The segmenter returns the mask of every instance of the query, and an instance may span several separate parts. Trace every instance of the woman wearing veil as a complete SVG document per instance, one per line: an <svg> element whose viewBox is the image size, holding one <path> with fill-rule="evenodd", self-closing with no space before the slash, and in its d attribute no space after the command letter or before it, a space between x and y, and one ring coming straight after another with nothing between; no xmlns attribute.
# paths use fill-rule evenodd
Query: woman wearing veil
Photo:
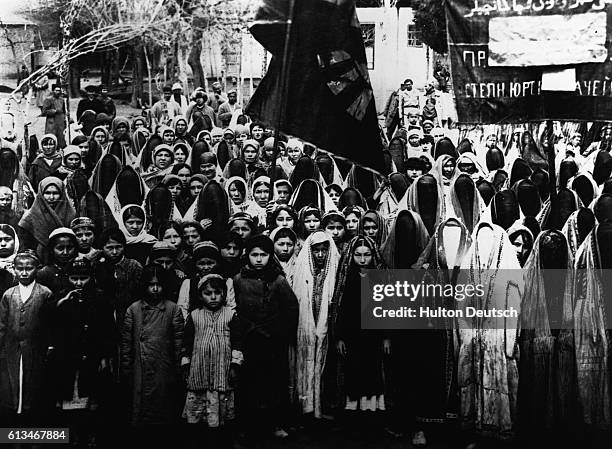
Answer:
<svg viewBox="0 0 612 449"><path fill-rule="evenodd" d="M322 152L318 152L315 161L319 171L324 181L326 186L332 184L343 185L343 179L337 166L335 161L332 156L326 153Z"/></svg>
<svg viewBox="0 0 612 449"><path fill-rule="evenodd" d="M409 185L408 181L405 175L396 171L388 176L388 182L379 200L378 211L385 219L391 218L397 210L399 201L404 195Z"/></svg>
<svg viewBox="0 0 612 449"><path fill-rule="evenodd" d="M517 338L518 318L468 317L458 317L459 333L458 379L461 401L460 415L462 427L475 433L475 437L485 437L504 440L512 439L515 431L518 376L516 342ZM495 309L520 311L520 305L523 288L523 275L513 247L505 231L500 226L484 221L477 225L472 235L472 243L462 265L464 275L459 278L460 283L484 286L484 296L476 295L459 303L460 307L472 306L479 310L488 311Z"/></svg>
<svg viewBox="0 0 612 449"><path fill-rule="evenodd" d="M417 423L417 417L421 421L427 415L426 404L430 398L428 389L422 388L422 381L429 379L429 370L413 369L415 359L422 360L421 355L426 356L426 361L433 356L428 350L420 344L422 334L427 338L427 332L416 330L404 331L396 330L389 333L394 350L391 359L391 364L387 376L394 405L391 415L390 432L400 434L411 432L413 437L412 442L418 446L426 442L425 435L422 429L422 423ZM419 215L411 210L401 210L397 215L391 227L390 233L381 250L383 259L390 268L397 269L411 269L427 245L429 239L429 235ZM425 368L432 366L424 363ZM435 372L437 378L441 373Z"/></svg>
<svg viewBox="0 0 612 449"><path fill-rule="evenodd" d="M154 236L158 235L160 227L172 219L174 210L174 205L171 193L164 183L161 183L148 192L144 204L146 213L151 223L149 233Z"/></svg>
<svg viewBox="0 0 612 449"><path fill-rule="evenodd" d="M142 179L131 166L125 166L117 175L113 184L110 189L108 194L105 199L116 219L118 223L121 220L119 216L122 208L129 204L143 205L146 195L149 190L146 186Z"/></svg>
<svg viewBox="0 0 612 449"><path fill-rule="evenodd" d="M571 254L575 255L578 249L587 236L592 230L596 223L595 215L591 209L585 207L581 207L569 216L561 231L567 241Z"/></svg>
<svg viewBox="0 0 612 449"><path fill-rule="evenodd" d="M425 174L416 179L406 192L405 196L399 201L398 210L412 210L419 214L429 234L432 235L438 224L442 221L445 214L445 209L444 198L438 182L434 176L430 174Z"/></svg>
<svg viewBox="0 0 612 449"><path fill-rule="evenodd" d="M330 336L329 323L337 271L340 260L340 256L330 236L325 231L316 231L307 238L295 262L295 272L292 286L297 298L299 306L296 351L296 390L302 413L307 414L312 413L315 418L322 418L324 413L323 376L330 344Z"/></svg>
<svg viewBox="0 0 612 449"><path fill-rule="evenodd" d="M467 229L471 233L480 220L481 215L484 209L484 204L474 182L470 176L464 173L460 173L453 179L450 190L450 202L452 206L452 212Z"/></svg>
<svg viewBox="0 0 612 449"><path fill-rule="evenodd" d="M322 177L316 164L314 160L307 156L302 156L297 162L293 170L291 175L289 177L289 181L295 189L301 182L307 179L311 179L322 183L322 186L324 183Z"/></svg>
<svg viewBox="0 0 612 449"><path fill-rule="evenodd" d="M195 216L195 220L203 225L205 232L205 239L217 242L221 241L227 229L227 225L230 215L229 199L227 193L217 181L212 180L207 182L196 200L197 205Z"/></svg>
<svg viewBox="0 0 612 449"><path fill-rule="evenodd" d="M604 275L612 266L612 222L598 223L581 245L576 255L574 297L575 301L574 314L574 336L577 372L579 423L583 424L590 435L609 430L611 422L610 346L612 341L606 319L612 312L607 305L612 286L610 276Z"/></svg>
<svg viewBox="0 0 612 449"><path fill-rule="evenodd" d="M54 229L62 227L69 227L76 214L65 192L65 185L60 179L53 177L48 177L39 182L37 195L31 208L26 211L19 222L20 234L23 238L22 243L25 248L35 249L42 262L47 263L49 236Z"/></svg>
<svg viewBox="0 0 612 449"><path fill-rule="evenodd" d="M117 176L122 169L122 165L118 158L110 154L107 154L101 158L96 165L93 171L92 177L90 179L90 183L92 190L99 194L104 198L106 198L115 182Z"/></svg>
<svg viewBox="0 0 612 449"><path fill-rule="evenodd" d="M328 211L337 209L328 195L319 182L311 179L304 179L298 186L293 193L289 202L290 206L299 211L306 206L313 206L320 210L323 214Z"/></svg>
<svg viewBox="0 0 612 449"><path fill-rule="evenodd" d="M572 432L570 426L575 425L576 399L576 376L573 328L573 287L574 275L572 254L564 236L557 230L542 231L535 242L534 248L523 268L525 275L525 291L521 302L520 333L519 338L520 350L518 403L521 426L527 438L534 436L546 436L545 441L550 442L552 430L561 444Z"/></svg>
<svg viewBox="0 0 612 449"><path fill-rule="evenodd" d="M333 338L337 351L339 376L337 404L348 411L377 411L386 409L384 393L385 387L383 371L383 356L391 353L390 341L378 332L361 330L361 283L367 269L382 269L386 267L375 242L364 236L356 236L349 242L340 260L332 302L332 307L329 326L333 329Z"/></svg>

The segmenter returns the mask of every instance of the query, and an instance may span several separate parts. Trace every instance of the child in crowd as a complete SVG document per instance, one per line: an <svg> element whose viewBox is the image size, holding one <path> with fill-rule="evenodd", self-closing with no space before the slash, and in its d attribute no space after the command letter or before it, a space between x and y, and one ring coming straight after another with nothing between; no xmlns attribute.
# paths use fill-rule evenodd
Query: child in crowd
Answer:
<svg viewBox="0 0 612 449"><path fill-rule="evenodd" d="M0 302L0 421L4 425L14 427L27 427L44 423L44 414L48 409L46 389L48 385L45 380L47 363L53 350L49 343L52 294L49 289L35 281L40 261L37 255L31 250L25 250L18 253L14 260L14 269L18 284L4 292Z"/></svg>
<svg viewBox="0 0 612 449"><path fill-rule="evenodd" d="M235 312L226 302L227 286L223 277L217 274L207 274L199 279L197 290L200 300L199 306L188 315L185 328L181 363L187 386L187 394L183 414L189 424L206 424L212 430L230 423L234 418L234 390L242 357L239 334L240 330ZM196 431L193 435L193 442L200 440L200 432ZM199 425L198 430L204 427Z"/></svg>

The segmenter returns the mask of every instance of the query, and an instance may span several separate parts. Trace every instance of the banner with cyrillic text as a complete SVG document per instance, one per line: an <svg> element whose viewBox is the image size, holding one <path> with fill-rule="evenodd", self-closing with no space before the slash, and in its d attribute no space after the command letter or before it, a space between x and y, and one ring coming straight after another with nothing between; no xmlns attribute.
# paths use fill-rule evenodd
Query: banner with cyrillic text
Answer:
<svg viewBox="0 0 612 449"><path fill-rule="evenodd" d="M612 116L612 37L609 31L612 27L612 0L446 0L446 7L452 80L456 99L459 123L512 123L546 119L561 120L610 120Z"/></svg>

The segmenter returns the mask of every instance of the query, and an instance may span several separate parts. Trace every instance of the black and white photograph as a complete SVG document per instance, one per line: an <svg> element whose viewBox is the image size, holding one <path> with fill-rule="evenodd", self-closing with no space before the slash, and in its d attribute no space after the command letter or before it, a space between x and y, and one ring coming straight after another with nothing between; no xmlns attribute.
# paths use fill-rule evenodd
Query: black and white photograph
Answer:
<svg viewBox="0 0 612 449"><path fill-rule="evenodd" d="M612 0L0 0L0 447L100 449L600 449L612 447Z"/></svg>

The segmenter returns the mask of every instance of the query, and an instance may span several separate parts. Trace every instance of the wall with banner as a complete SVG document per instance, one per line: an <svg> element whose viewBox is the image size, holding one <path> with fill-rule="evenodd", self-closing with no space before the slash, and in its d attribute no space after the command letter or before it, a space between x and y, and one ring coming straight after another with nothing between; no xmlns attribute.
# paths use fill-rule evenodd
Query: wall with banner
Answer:
<svg viewBox="0 0 612 449"><path fill-rule="evenodd" d="M612 120L612 38L608 31L612 26L612 0L449 0L445 2L448 26L450 61L459 121L463 123L513 123L547 119L562 120Z"/></svg>

